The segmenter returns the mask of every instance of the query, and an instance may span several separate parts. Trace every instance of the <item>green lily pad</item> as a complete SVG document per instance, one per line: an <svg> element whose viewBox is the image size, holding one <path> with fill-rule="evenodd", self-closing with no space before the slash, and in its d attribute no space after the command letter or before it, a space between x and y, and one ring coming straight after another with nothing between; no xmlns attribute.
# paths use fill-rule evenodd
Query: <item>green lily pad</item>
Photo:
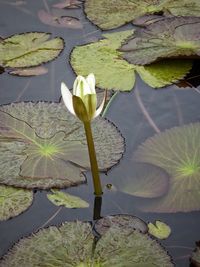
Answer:
<svg viewBox="0 0 200 267"><path fill-rule="evenodd" d="M41 230L32 236L23 239L12 248L4 257L0 262L0 267L10 266L15 267L20 265L22 267L55 266L59 267L64 266L68 266L87 267L91 266L100 267L100 266L109 267L113 266L120 267L138 266L139 267L161 267L169 267L174 266L171 261L170 257L167 253L156 241L151 239L147 234L143 234L135 230L127 228L122 225L119 227L114 225L95 243L94 238L90 224L77 221L65 223L58 228L52 226L46 229Z"/></svg>
<svg viewBox="0 0 200 267"><path fill-rule="evenodd" d="M197 245L195 250L192 254L191 259L190 259L192 263L194 266L195 267L200 267L200 242L196 242L196 246Z"/></svg>
<svg viewBox="0 0 200 267"><path fill-rule="evenodd" d="M0 173L0 183L3 184L27 188L61 188L76 185L85 182L83 171L90 169L90 164L86 139L82 123L68 112L63 104L42 102L35 103L25 102L0 106L0 160L1 164ZM106 171L119 161L124 151L124 139L114 125L105 119L99 118L94 121L92 126L93 130L99 168L102 171Z"/></svg>
<svg viewBox="0 0 200 267"><path fill-rule="evenodd" d="M173 17L171 18L164 19L152 24L151 24L144 29L137 30L132 37L127 40L120 50L124 53L123 57L129 62L133 64L146 65L159 60L163 58L171 58L200 57L200 18L194 17Z"/></svg>
<svg viewBox="0 0 200 267"><path fill-rule="evenodd" d="M169 188L167 193L162 197L146 201L140 204L140 208L145 211L162 212L187 212L200 209L200 145L199 141L200 131L200 123L190 123L192 124L172 128L156 135L146 140L137 150L134 155L134 159L139 162L144 162L158 166L164 169L169 175Z"/></svg>
<svg viewBox="0 0 200 267"><path fill-rule="evenodd" d="M64 47L64 42L62 38L56 38L49 40L51 34L43 32L31 32L27 33L17 34L0 41L0 64L4 67L18 68L36 66L45 63L54 59L60 54Z"/></svg>
<svg viewBox="0 0 200 267"><path fill-rule="evenodd" d="M172 14L176 16L199 16L200 12L200 4L198 0L191 0L189 3L188 0L176 0L172 1L166 0L140 0L139 5L137 0L109 0L111 1L103 0L85 0L85 11L88 18L95 24L102 29L106 30L115 28L121 26L125 24L133 21L141 16L149 14L157 14L162 11L166 15Z"/></svg>
<svg viewBox="0 0 200 267"><path fill-rule="evenodd" d="M148 230L149 228L148 232L155 237L160 239L164 239L168 238L171 233L171 229L168 225L161 221L157 220L156 222L155 220L155 225L151 223L148 223Z"/></svg>
<svg viewBox="0 0 200 267"><path fill-rule="evenodd" d="M47 198L55 205L60 206L64 206L67 208L85 208L89 207L89 204L85 201L83 200L79 197L71 195L67 193L62 192L54 189L55 190L51 190L53 194L47 194Z"/></svg>
<svg viewBox="0 0 200 267"><path fill-rule="evenodd" d="M104 39L97 42L82 46L78 46L72 51L71 58L71 64L76 74L80 74L85 76L92 72L95 74L97 85L99 88L112 90L129 91L134 87L135 81L135 72L137 72L146 83L152 87L159 88L173 83L184 77L192 67L192 61L188 60L183 61L179 60L170 60L153 64L148 66L141 66L129 64L127 61L122 58L123 54L117 50L128 37L132 35L133 31L129 30L130 31L125 31L107 34L103 35Z"/></svg>
<svg viewBox="0 0 200 267"><path fill-rule="evenodd" d="M5 186L1 185L0 188L0 220L6 220L16 216L20 214L30 207L33 201L33 192L28 190L15 188L9 186Z"/></svg>
<svg viewBox="0 0 200 267"><path fill-rule="evenodd" d="M140 197L152 198L161 196L167 192L168 190L169 183L168 174L162 169L156 166L149 164L128 162L128 163L125 169L127 170L125 173L123 178L119 179L114 179L113 182L119 191L135 196ZM131 176L129 175L132 174Z"/></svg>

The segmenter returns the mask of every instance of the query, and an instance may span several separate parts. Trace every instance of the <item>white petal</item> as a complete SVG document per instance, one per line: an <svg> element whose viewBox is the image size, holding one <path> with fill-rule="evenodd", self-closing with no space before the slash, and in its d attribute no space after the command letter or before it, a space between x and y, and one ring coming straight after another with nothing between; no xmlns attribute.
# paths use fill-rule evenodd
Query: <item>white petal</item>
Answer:
<svg viewBox="0 0 200 267"><path fill-rule="evenodd" d="M64 103L68 110L74 115L75 115L74 108L73 109L72 95L70 91L67 86L66 86L64 82L62 82L61 85L61 92Z"/></svg>
<svg viewBox="0 0 200 267"><path fill-rule="evenodd" d="M77 92L77 88L81 80L85 79L84 78L83 76L78 75L74 82L73 87L73 95L77 95L76 92Z"/></svg>
<svg viewBox="0 0 200 267"><path fill-rule="evenodd" d="M93 73L91 73L87 76L86 80L90 88L91 92L91 94L96 94L95 85L95 77Z"/></svg>
<svg viewBox="0 0 200 267"><path fill-rule="evenodd" d="M89 86L86 80L83 76L78 76L75 81L74 83L73 90L73 95L75 95L81 98L83 98L83 96L87 94L91 94L91 91Z"/></svg>
<svg viewBox="0 0 200 267"><path fill-rule="evenodd" d="M106 101L107 95L107 91L105 91L104 97L102 102L96 111L93 118L97 118L95 117L99 116L103 109Z"/></svg>

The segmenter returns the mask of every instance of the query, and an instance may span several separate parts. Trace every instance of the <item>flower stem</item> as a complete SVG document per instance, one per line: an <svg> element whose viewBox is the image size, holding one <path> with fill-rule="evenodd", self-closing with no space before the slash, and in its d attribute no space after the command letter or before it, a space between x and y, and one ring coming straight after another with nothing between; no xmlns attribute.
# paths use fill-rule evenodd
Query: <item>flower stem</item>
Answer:
<svg viewBox="0 0 200 267"><path fill-rule="evenodd" d="M91 123L90 121L88 122L84 122L84 126L87 140L88 149L90 160L91 169L93 178L94 192L95 195L97 196L101 196L102 194L103 193L101 184L99 175L98 166L97 162L95 149L94 144L91 127Z"/></svg>

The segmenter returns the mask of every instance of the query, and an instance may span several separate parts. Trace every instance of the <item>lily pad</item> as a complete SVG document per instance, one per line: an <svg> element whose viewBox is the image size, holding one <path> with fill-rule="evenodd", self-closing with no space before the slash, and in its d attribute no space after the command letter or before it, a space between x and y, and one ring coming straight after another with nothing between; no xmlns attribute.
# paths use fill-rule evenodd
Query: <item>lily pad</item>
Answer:
<svg viewBox="0 0 200 267"><path fill-rule="evenodd" d="M157 14L161 12L165 15L169 15L170 13L176 16L199 16L200 12L200 4L198 0L191 0L189 3L188 0L176 0L172 1L166 0L140 0L139 5L137 0L109 0L111 1L103 0L85 0L85 11L88 18L95 24L102 29L106 30L115 28L121 26L134 20L144 15L151 14Z"/></svg>
<svg viewBox="0 0 200 267"><path fill-rule="evenodd" d="M158 220L154 223L156 224L148 223L148 230L149 228L148 232L153 236L160 239L164 239L168 238L171 233L171 229L168 225L161 221Z"/></svg>
<svg viewBox="0 0 200 267"><path fill-rule="evenodd" d="M109 267L113 266L120 267L125 267L134 266L143 267L147 266L150 267L156 266L169 267L174 266L171 261L170 257L167 253L156 241L151 239L147 234L143 234L135 230L127 228L124 226L119 227L114 225L95 243L90 224L77 221L65 223L58 228L52 226L46 229L41 230L37 233L27 238L24 238L9 251L0 262L0 267L12 266L13 267L20 266L22 267L55 266L59 267L64 266L78 266L76 267L90 266L101 267L99 266Z"/></svg>
<svg viewBox="0 0 200 267"><path fill-rule="evenodd" d="M196 246L197 245L195 250L192 254L191 259L190 259L192 263L194 266L195 267L200 267L200 242L196 242Z"/></svg>
<svg viewBox="0 0 200 267"><path fill-rule="evenodd" d="M33 200L33 192L28 190L15 188L9 186L5 186L1 185L0 188L0 220L6 220L16 216L23 212L32 204Z"/></svg>
<svg viewBox="0 0 200 267"><path fill-rule="evenodd" d="M192 61L170 60L153 64L149 66L141 66L129 64L127 61L122 58L123 54L117 50L128 37L132 35L133 30L107 34L103 34L104 39L97 42L82 46L78 46L72 51L71 58L71 64L76 74L80 74L85 76L92 72L95 74L97 85L99 88L112 90L129 91L133 88L135 81L135 70L139 74L144 81L151 86L158 88L173 83L182 78L187 74L192 67Z"/></svg>
<svg viewBox="0 0 200 267"><path fill-rule="evenodd" d="M188 212L200 209L200 145L199 141L200 131L200 123L190 123L192 124L172 128L154 136L145 141L137 150L134 155L134 159L139 162L144 162L158 166L166 171L169 175L169 188L167 193L162 197L146 201L140 204L140 208L145 211L162 212Z"/></svg>
<svg viewBox="0 0 200 267"><path fill-rule="evenodd" d="M171 18L164 19L152 24L151 24L144 29L137 30L132 37L127 40L120 50L124 52L123 57L129 62L133 64L146 65L159 60L163 58L173 58L200 57L200 18L194 17L173 17Z"/></svg>
<svg viewBox="0 0 200 267"><path fill-rule="evenodd" d="M137 163L129 162L128 166L124 169L128 170L125 173L123 178L119 179L114 179L113 182L119 191L135 196L140 197L152 198L161 196L168 191L169 182L168 175L164 170L156 166L149 164L141 163ZM128 173L128 175L125 174ZM129 175L132 174L131 176Z"/></svg>
<svg viewBox="0 0 200 267"><path fill-rule="evenodd" d="M62 38L56 38L49 40L51 34L43 32L31 32L27 33L17 34L0 41L0 64L4 67L18 68L36 66L54 59L60 54L64 47L64 42Z"/></svg>
<svg viewBox="0 0 200 267"><path fill-rule="evenodd" d="M35 103L25 102L0 106L0 160L1 164L0 173L0 183L3 184L27 188L50 188L54 187L61 188L76 185L85 182L83 171L90 169L90 165L87 144L82 123L68 112L63 104L42 102ZM99 118L94 121L92 126L93 130L99 168L102 171L106 171L119 161L124 151L124 139L114 125L105 119Z"/></svg>
<svg viewBox="0 0 200 267"><path fill-rule="evenodd" d="M89 207L89 204L85 201L83 200L79 197L71 195L67 193L62 192L54 189L55 190L51 190L53 194L47 194L47 198L55 205L60 206L64 206L67 208L85 208Z"/></svg>

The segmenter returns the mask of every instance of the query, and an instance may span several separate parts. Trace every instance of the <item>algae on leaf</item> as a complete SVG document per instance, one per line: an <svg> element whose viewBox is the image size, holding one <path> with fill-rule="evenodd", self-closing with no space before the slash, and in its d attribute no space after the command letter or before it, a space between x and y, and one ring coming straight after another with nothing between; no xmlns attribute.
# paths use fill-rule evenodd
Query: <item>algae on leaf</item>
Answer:
<svg viewBox="0 0 200 267"><path fill-rule="evenodd" d="M133 36L128 38L121 48L120 51L124 52L123 58L129 62L133 64L146 65L159 60L163 58L171 58L200 57L200 17L170 17L149 25L146 28L135 31Z"/></svg>
<svg viewBox="0 0 200 267"><path fill-rule="evenodd" d="M54 204L58 206L64 206L67 208L85 208L89 207L89 203L83 200L79 197L69 194L68 193L57 190L52 190L50 191L54 194L47 194L47 198Z"/></svg>
<svg viewBox="0 0 200 267"><path fill-rule="evenodd" d="M76 222L67 222L57 228L52 226L46 229L41 230L35 234L21 240L0 260L0 267L15 267L19 266L24 267L53 266L60 267L64 266L69 267L75 266L80 267L93 266L98 267L102 266L107 267L130 267L134 266L143 267L170 267L174 266L169 255L167 253L156 241L151 239L148 235L128 227L122 224L118 225L113 224L101 237L96 243L93 235L91 225L88 223L78 221Z"/></svg>
<svg viewBox="0 0 200 267"><path fill-rule="evenodd" d="M76 185L85 182L84 171L90 168L89 159L86 141L82 124L73 116L67 112L64 105L60 103L53 103L43 102L33 103L29 102L25 103L22 102L8 105L0 106L0 160L1 164L0 173L0 183L3 184L27 188L51 188L55 187L60 188ZM114 125L105 119L99 118L93 122L94 136L100 171L106 171L119 161L124 151L124 140L120 133Z"/></svg>
<svg viewBox="0 0 200 267"><path fill-rule="evenodd" d="M143 211L162 212L187 212L196 210L200 210L200 144L199 140L200 132L200 123L193 123L186 125L172 128L158 134L146 140L136 151L133 157L135 161L149 163L164 169L169 175L169 187L167 193L161 197L142 202L138 205Z"/></svg>
<svg viewBox="0 0 200 267"><path fill-rule="evenodd" d="M45 63L54 59L60 54L64 47L64 42L62 38L57 37L53 39L49 40L51 34L43 32L30 32L28 33L17 34L2 40L0 43L0 64L4 67L16 68L36 66Z"/></svg>
<svg viewBox="0 0 200 267"><path fill-rule="evenodd" d="M129 64L126 60L123 59L123 53L118 50L123 42L134 32L130 30L128 31L124 31L102 35L105 38L97 42L86 45L75 47L71 55L71 64L76 74L87 76L89 73L94 72L96 79L97 86L103 89L126 91L130 91L134 87L135 81L135 73L136 71L145 82L152 87L157 88L171 84L181 79L189 72L192 67L192 61L170 60L149 65L150 66L141 66Z"/></svg>
<svg viewBox="0 0 200 267"><path fill-rule="evenodd" d="M153 14L157 14L162 12L164 15L168 16L172 14L176 16L199 16L200 12L200 2L197 0L192 0L188 2L188 0L140 0L138 3L138 0L109 0L111 1L103 0L85 0L85 11L88 18L95 24L102 29L106 30L115 28L123 25L127 23L131 22L136 19L144 15Z"/></svg>
<svg viewBox="0 0 200 267"><path fill-rule="evenodd" d="M33 201L33 192L28 190L15 188L8 186L1 185L0 188L0 221L9 219L18 215L24 211L29 208Z"/></svg>

